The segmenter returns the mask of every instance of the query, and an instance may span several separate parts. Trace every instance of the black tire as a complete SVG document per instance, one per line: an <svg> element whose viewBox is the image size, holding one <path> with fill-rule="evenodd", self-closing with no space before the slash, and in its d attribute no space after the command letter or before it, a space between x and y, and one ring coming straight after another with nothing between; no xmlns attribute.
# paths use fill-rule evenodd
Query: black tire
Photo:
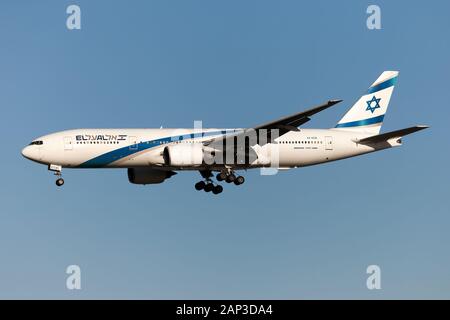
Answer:
<svg viewBox="0 0 450 320"><path fill-rule="evenodd" d="M231 183L235 181L236 177L234 174L231 174L227 176L226 181L227 183Z"/></svg>
<svg viewBox="0 0 450 320"><path fill-rule="evenodd" d="M211 183L207 183L204 188L205 193L206 192L209 192L213 190L214 189L214 185Z"/></svg>
<svg viewBox="0 0 450 320"><path fill-rule="evenodd" d="M219 172L221 173L217 174L216 178L218 181L222 181L226 179L227 176L225 172Z"/></svg>
<svg viewBox="0 0 450 320"><path fill-rule="evenodd" d="M215 194L218 194L222 192L223 191L223 187L220 185L218 185L214 187L212 191L214 195Z"/></svg>
<svg viewBox="0 0 450 320"><path fill-rule="evenodd" d="M234 182L236 185L240 185L244 183L245 182L245 178L243 176L238 176L235 180Z"/></svg>
<svg viewBox="0 0 450 320"><path fill-rule="evenodd" d="M195 184L195 189L199 191L205 188L205 183L204 181L200 181Z"/></svg>
<svg viewBox="0 0 450 320"><path fill-rule="evenodd" d="M56 180L56 185L58 186L62 186L64 184L64 180L61 178L60 178Z"/></svg>

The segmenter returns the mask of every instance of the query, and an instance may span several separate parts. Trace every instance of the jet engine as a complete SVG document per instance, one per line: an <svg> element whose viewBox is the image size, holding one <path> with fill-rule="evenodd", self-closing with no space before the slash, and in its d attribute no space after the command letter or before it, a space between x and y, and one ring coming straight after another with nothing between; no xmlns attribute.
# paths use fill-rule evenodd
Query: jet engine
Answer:
<svg viewBox="0 0 450 320"><path fill-rule="evenodd" d="M179 145L167 146L164 150L164 158L167 165L176 167L191 166L200 166L203 162L204 151L202 144L181 144Z"/></svg>
<svg viewBox="0 0 450 320"><path fill-rule="evenodd" d="M128 178L130 183L137 184L144 184L142 185L151 184L156 184L161 183L165 180L176 174L176 172L172 171L167 171L149 168L128 168Z"/></svg>

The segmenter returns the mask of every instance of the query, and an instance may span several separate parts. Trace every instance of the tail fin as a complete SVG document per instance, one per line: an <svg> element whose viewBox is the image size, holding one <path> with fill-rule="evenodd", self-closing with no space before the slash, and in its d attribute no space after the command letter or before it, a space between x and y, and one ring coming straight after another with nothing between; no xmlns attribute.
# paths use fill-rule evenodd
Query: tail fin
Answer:
<svg viewBox="0 0 450 320"><path fill-rule="evenodd" d="M366 132L372 134L379 134L383 120L395 85L398 77L398 71L384 71L374 83L370 87L364 95L352 106L338 123L335 128L345 130L361 132Z"/></svg>

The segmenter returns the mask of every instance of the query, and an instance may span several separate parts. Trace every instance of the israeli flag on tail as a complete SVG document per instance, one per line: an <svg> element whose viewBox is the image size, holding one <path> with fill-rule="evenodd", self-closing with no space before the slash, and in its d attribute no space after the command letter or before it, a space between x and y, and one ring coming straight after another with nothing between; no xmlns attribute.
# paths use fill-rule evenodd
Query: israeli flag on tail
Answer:
<svg viewBox="0 0 450 320"><path fill-rule="evenodd" d="M392 94L398 77L399 71L384 71L379 77L370 87L362 97L352 106L338 123L335 128L340 130L344 130L362 132L372 134L379 134L389 103Z"/></svg>

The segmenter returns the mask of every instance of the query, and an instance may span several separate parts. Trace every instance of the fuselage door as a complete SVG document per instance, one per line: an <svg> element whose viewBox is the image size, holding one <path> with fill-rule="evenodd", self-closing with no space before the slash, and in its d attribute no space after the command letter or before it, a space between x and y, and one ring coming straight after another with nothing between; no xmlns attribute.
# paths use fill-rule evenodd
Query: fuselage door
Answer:
<svg viewBox="0 0 450 320"><path fill-rule="evenodd" d="M325 136L325 150L333 150L333 141L332 136Z"/></svg>
<svg viewBox="0 0 450 320"><path fill-rule="evenodd" d="M66 136L68 137L64 137L64 150L73 150L73 141L72 137Z"/></svg>
<svg viewBox="0 0 450 320"><path fill-rule="evenodd" d="M129 136L129 145L130 143L129 148L131 150L137 150L138 148L138 141L136 136Z"/></svg>

